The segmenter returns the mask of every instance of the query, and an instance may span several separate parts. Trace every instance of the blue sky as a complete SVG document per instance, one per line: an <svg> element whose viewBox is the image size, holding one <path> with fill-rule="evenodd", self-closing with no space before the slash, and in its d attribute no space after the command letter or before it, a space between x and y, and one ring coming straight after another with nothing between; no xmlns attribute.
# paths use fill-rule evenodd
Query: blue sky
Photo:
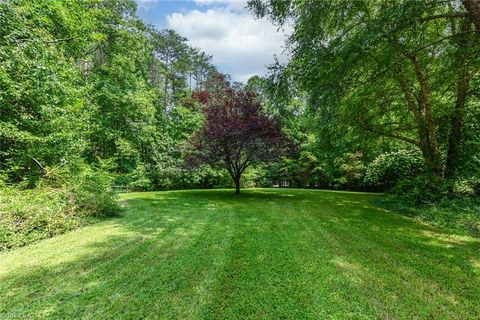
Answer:
<svg viewBox="0 0 480 320"><path fill-rule="evenodd" d="M167 28L173 29L183 36L187 38L192 46L199 48L209 54L213 55L213 61L220 71L232 75L233 80L245 82L251 75L265 75L267 71L266 66L273 62L273 56L277 55L281 61L285 61L287 57L283 54L285 31L279 31L266 19L257 20L245 9L246 1L235 0L137 0L138 8L138 14L145 22L155 25L160 29Z"/></svg>
<svg viewBox="0 0 480 320"><path fill-rule="evenodd" d="M169 0L136 0L138 7L138 14L142 19L148 23L156 26L161 29L168 27L166 20L166 16L177 12L187 12L191 11L200 7L195 1L189 1L185 0L181 1Z"/></svg>

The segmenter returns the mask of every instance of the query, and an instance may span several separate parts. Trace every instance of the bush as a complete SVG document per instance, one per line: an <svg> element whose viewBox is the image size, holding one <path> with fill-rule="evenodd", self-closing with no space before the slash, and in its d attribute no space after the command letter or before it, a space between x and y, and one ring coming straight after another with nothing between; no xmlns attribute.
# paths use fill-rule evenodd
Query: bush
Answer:
<svg viewBox="0 0 480 320"><path fill-rule="evenodd" d="M480 200L474 197L470 198L444 198L434 203L425 204L420 206L415 206L401 198L395 195L387 195L378 203L382 206L390 210L395 211L425 222L436 225L450 228L471 233L477 236L480 236Z"/></svg>
<svg viewBox="0 0 480 320"><path fill-rule="evenodd" d="M479 193L480 189L480 184L479 182L472 179L470 180L462 179L458 179L453 182L452 187L452 191L454 195L464 197L472 197L478 195L480 195Z"/></svg>
<svg viewBox="0 0 480 320"><path fill-rule="evenodd" d="M434 204L444 200L461 199L465 198L476 197L477 182L473 180L466 180L462 179L452 180L447 180L428 174L424 174L413 178L400 180L388 193L395 197L399 200L410 204L410 205L421 206Z"/></svg>
<svg viewBox="0 0 480 320"><path fill-rule="evenodd" d="M425 174L414 178L401 180L394 188L393 187L379 203L387 208L416 218L425 222L461 230L465 230L480 235L480 201L475 192L477 183L473 180L447 180L434 176Z"/></svg>
<svg viewBox="0 0 480 320"><path fill-rule="evenodd" d="M0 250L22 246L38 240L54 236L76 228L100 217L115 215L121 211L115 195L111 188L111 178L106 172L99 170L95 171L85 166L72 166L46 170L43 178L36 189L22 190L4 185L0 183Z"/></svg>
<svg viewBox="0 0 480 320"><path fill-rule="evenodd" d="M449 192L449 187L442 179L428 174L424 174L413 178L400 180L389 192L390 194L395 196L399 200L410 204L411 205L420 206L435 203L448 196Z"/></svg>
<svg viewBox="0 0 480 320"><path fill-rule="evenodd" d="M340 157L335 160L335 163L338 169L340 176L334 179L333 187L336 189L344 189L357 190L362 189L364 177L366 172L365 166L363 162L363 152L357 152L355 153L347 153Z"/></svg>
<svg viewBox="0 0 480 320"><path fill-rule="evenodd" d="M265 174L265 170L261 166L257 166L255 167L250 167L242 174L241 181L241 187L244 188L254 188L266 183L266 181L264 181Z"/></svg>
<svg viewBox="0 0 480 320"><path fill-rule="evenodd" d="M114 181L113 184L117 185L128 186L129 190L138 191L147 191L153 189L153 183L152 179L151 174L154 169L150 166L141 164L131 170L131 172L123 174L119 174Z"/></svg>
<svg viewBox="0 0 480 320"><path fill-rule="evenodd" d="M82 222L76 211L75 207L69 200L69 196L65 190L45 189L21 190L3 187L0 191L0 250L9 248L22 246L35 241L53 236L78 227Z"/></svg>
<svg viewBox="0 0 480 320"><path fill-rule="evenodd" d="M62 189L68 196L71 203L76 206L77 210L81 211L83 215L94 216L106 216L113 215L119 212L119 208L116 195L112 188L113 182L113 176L106 171L99 167L91 167L80 161L73 161L62 167L46 168L44 175L37 185L37 189Z"/></svg>
<svg viewBox="0 0 480 320"><path fill-rule="evenodd" d="M422 170L424 166L424 162L420 151L416 150L411 150L403 149L397 151L385 153L378 156L368 165L364 179L365 185L372 187L379 190L386 190L394 186L401 180L410 179L418 175Z"/></svg>
<svg viewBox="0 0 480 320"><path fill-rule="evenodd" d="M100 170L95 171L88 169L77 176L72 178L71 182L68 187L69 193L74 203L83 214L93 216L111 216L117 214L120 209L115 192L111 188L113 180L111 176L104 171Z"/></svg>

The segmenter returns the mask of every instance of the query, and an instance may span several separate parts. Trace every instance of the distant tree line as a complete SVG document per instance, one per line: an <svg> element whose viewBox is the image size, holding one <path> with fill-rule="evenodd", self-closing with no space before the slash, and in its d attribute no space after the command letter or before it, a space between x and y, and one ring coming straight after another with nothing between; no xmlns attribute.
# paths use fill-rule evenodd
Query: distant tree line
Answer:
<svg viewBox="0 0 480 320"><path fill-rule="evenodd" d="M187 44L187 40L172 30L158 30L140 20L136 15L136 3L132 0L47 1L39 0L9 0L0 2L0 172L8 183L31 187L35 186L49 168L57 168L66 163L81 163L108 171L114 176L116 184L126 184L138 189L164 188L208 184L206 176L213 176L208 168L199 169L186 175L181 167L180 145L201 125L203 117L196 100L191 98L191 91L205 89L206 81L217 72L209 55Z"/></svg>
<svg viewBox="0 0 480 320"><path fill-rule="evenodd" d="M73 176L83 166L111 174L114 183L138 190L227 186L284 186L386 191L406 179L432 181L432 186L448 183L450 189L459 188L472 194L480 192L480 102L479 98L480 38L477 1L400 1L372 0L308 1L249 1L252 12L292 31L287 43L291 58L287 64L273 63L268 77L253 76L246 85L230 82L227 76L220 84L211 56L187 44L187 40L172 30L158 30L138 19L134 0L43 1L8 0L0 2L0 176L8 184L31 188L53 172L68 168ZM238 159L228 164L215 150L222 141L215 125L223 124L231 136ZM235 123L234 110L242 117L252 116L251 126ZM287 154L279 142L285 137L294 147ZM196 166L192 166L191 155L197 156Z"/></svg>

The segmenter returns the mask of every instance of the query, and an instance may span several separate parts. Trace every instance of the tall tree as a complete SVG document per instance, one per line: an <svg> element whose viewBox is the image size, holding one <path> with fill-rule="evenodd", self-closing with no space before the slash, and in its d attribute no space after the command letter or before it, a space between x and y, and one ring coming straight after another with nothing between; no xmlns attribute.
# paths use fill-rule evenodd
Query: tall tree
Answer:
<svg viewBox="0 0 480 320"><path fill-rule="evenodd" d="M83 97L82 74L75 63L85 56L86 47L90 49L98 35L95 31L95 18L85 3L74 1L35 1L18 0L0 2L0 137L0 172L5 172L13 183L27 180L30 187L34 184L41 170L36 161L44 166L57 165L65 158L79 155L86 147L85 139L81 134L86 128Z"/></svg>
<svg viewBox="0 0 480 320"><path fill-rule="evenodd" d="M278 159L281 154L286 151L287 143L286 137L282 132L280 125L275 119L263 113L262 106L253 92L244 90L243 88L230 86L223 76L219 76L212 87L216 90L211 92L205 109L205 124L196 136L193 144L194 152L188 155L190 159L194 164L205 163L224 167L229 173L235 184L236 194L240 194L240 183L242 174L248 167L261 162L266 162Z"/></svg>
<svg viewBox="0 0 480 320"><path fill-rule="evenodd" d="M445 131L452 125L449 167L458 165L458 161L453 161L461 139L459 129L463 126L462 110L469 102L472 80L479 75L478 33L471 31L472 15L467 13L459 1L364 1L352 0L330 1L272 1L251 0L248 5L259 16L267 16L280 25L293 23L293 32L288 42L292 53L292 59L283 73L287 72L299 87L307 93L310 108L315 109L320 118L330 119L321 124L322 130L338 130L334 123L340 126L347 124L366 135L382 137L415 146L421 150L427 168L438 176L449 175L453 170L444 171L441 150L446 148L447 142Z"/></svg>
<svg viewBox="0 0 480 320"><path fill-rule="evenodd" d="M186 82L189 74L202 76L197 85L202 85L215 68L211 64L211 57L187 45L186 40L171 30L159 31L143 23L136 15L136 4L134 0L98 0L88 1L66 0L53 1L29 0L0 0L0 61L0 175L6 175L9 181L17 183L26 180L28 186L34 186L41 175L43 166L57 165L65 159L81 159L90 164L104 164L117 178L117 182L123 184L150 181L150 187L168 179L162 173L176 171L179 161L179 146L202 121L201 112L189 101L191 90ZM164 163L170 163L166 171ZM167 124L174 127L170 131Z"/></svg>

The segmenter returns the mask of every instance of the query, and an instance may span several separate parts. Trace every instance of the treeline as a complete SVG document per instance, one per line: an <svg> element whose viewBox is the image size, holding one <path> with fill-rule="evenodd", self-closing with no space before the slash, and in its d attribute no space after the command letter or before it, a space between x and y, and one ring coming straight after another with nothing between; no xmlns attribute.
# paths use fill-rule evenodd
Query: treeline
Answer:
<svg viewBox="0 0 480 320"><path fill-rule="evenodd" d="M244 88L255 91L268 114L281 119L283 130L298 146L297 153L273 164L249 168L244 181L245 186L270 186L274 185L384 191L407 179L415 186L417 178L433 185L448 184L445 188L475 194L479 189L480 146L480 115L479 106L480 34L468 1L367 1L345 0L332 2L316 1L250 1L250 10L260 16L267 16L279 25L293 24L293 32L288 44L292 57L287 65L273 64L268 78L252 77ZM185 144L205 121L202 106L195 95L209 90L209 79L217 73L210 56L188 45L186 40L171 30L159 31L138 19L134 1L108 0L74 1L32 1L10 0L1 2L0 57L0 171L5 182L26 188L35 187L42 179L56 171L76 170L83 165L106 172L114 178L112 183L138 190L225 186L231 184L225 171L207 165L196 168L186 167L183 153Z"/></svg>
<svg viewBox="0 0 480 320"><path fill-rule="evenodd" d="M29 188L35 187L41 179L64 167L77 168L82 165L105 171L113 175L115 184L128 185L133 189L155 189L202 184L202 168L188 174L183 174L180 155L182 142L201 125L202 115L191 96L191 91L203 89L208 78L216 72L209 55L187 44L187 40L171 30L159 30L142 22L136 15L136 3L132 0L51 1L9 0L0 3L1 26L0 31L0 171L6 183Z"/></svg>
<svg viewBox="0 0 480 320"><path fill-rule="evenodd" d="M479 4L475 1L362 1L352 0L330 1L267 1L249 1L250 10L260 16L266 16L279 25L291 25L293 30L288 42L291 58L287 65L272 65L272 73L263 90L270 98L271 103L295 126L304 126L300 131L308 133L303 135L304 155L295 162L311 162L318 182L322 176L341 186L356 188L372 186L381 189L387 188L406 175L428 174L440 180L473 180L479 178L480 150L480 100L478 94L480 86L480 53ZM304 108L300 118L298 104Z"/></svg>
<svg viewBox="0 0 480 320"><path fill-rule="evenodd" d="M0 0L0 250L17 247L70 230L100 217L118 214L121 210L112 186L118 185L133 190L143 190L211 186L223 182L224 174L206 166L189 170L183 163L182 145L203 123L203 115L196 100L192 98L192 91L204 90L208 79L217 72L209 55L187 44L187 40L171 30L158 30L142 22L136 15L136 3L132 0L65 0L59 1L29 0Z"/></svg>

